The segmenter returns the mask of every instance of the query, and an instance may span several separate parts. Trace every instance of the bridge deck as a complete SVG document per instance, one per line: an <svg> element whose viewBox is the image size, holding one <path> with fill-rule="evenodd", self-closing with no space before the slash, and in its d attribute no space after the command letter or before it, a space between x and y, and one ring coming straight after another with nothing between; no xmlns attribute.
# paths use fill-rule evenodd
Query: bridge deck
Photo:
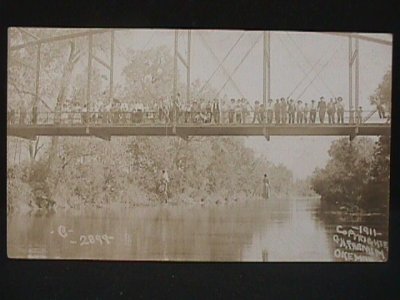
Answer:
<svg viewBox="0 0 400 300"><path fill-rule="evenodd" d="M112 136L179 136L183 137L192 136L350 136L361 135L365 136L390 135L390 124L369 124L354 125L344 124L339 125L319 124L292 125L258 124L180 124L175 126L168 124L156 124L114 125L110 124L92 125L57 125L9 125L7 128L7 135L32 139L38 136L96 136L102 138L108 139Z"/></svg>

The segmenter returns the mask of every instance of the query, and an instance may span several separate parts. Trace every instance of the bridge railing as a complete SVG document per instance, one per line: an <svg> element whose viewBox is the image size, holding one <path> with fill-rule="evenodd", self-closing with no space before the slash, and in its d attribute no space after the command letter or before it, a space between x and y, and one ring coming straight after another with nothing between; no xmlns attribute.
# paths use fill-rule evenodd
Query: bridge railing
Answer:
<svg viewBox="0 0 400 300"><path fill-rule="evenodd" d="M284 118L280 117L281 120L277 123L275 114L272 114L272 119L270 113L258 114L253 111L239 112L230 111L216 113L200 111L180 111L176 113L163 111L148 110L146 111L128 112L124 111L102 112L98 111L88 112L70 112L72 111L27 113L21 112L7 113L7 121L9 126L34 126L41 125L64 126L80 126L84 125L97 126L119 126L149 124L226 124L233 125L258 124L265 124L276 125L289 124L289 114ZM343 122L338 123L338 114L334 113L333 120L329 121L329 115L325 112L323 124L320 121L320 117L318 111L315 115L315 122L311 122L311 114L309 113L301 118L295 112L293 125L305 125L309 126L322 124L327 125L364 123L365 116L369 116L367 123L373 124L390 122L390 118L380 118L378 114L372 114L373 110L367 110L362 113L361 120L356 116L355 112L344 111Z"/></svg>

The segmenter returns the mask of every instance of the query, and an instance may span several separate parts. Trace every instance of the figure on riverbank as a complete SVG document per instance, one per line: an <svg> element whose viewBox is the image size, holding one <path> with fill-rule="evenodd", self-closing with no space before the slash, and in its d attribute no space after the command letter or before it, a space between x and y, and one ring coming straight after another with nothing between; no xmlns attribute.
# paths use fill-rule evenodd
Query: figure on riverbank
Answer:
<svg viewBox="0 0 400 300"><path fill-rule="evenodd" d="M169 178L168 174L166 170L162 170L162 191L165 196L165 202L167 202L168 196L168 190Z"/></svg>
<svg viewBox="0 0 400 300"><path fill-rule="evenodd" d="M264 174L263 183L263 198L267 199L265 200L269 199L270 193L270 184L269 179L267 175L268 174Z"/></svg>

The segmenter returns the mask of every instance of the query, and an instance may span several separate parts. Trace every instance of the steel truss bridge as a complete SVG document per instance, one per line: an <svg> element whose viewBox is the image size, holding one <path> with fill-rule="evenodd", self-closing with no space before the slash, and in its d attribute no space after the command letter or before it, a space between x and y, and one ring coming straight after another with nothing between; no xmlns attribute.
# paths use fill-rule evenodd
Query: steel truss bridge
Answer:
<svg viewBox="0 0 400 300"><path fill-rule="evenodd" d="M390 46L393 42L382 39L353 33L324 32L320 34L340 36L348 39L348 74L349 86L348 103L349 111L347 124L183 124L175 122L166 124L151 123L147 124L41 124L7 124L7 135L12 136L33 139L39 136L93 136L109 140L113 136L179 136L185 139L190 136L265 136L268 141L271 136L349 136L351 140L358 135L390 135L390 123L372 123L367 121L377 111L371 111L361 124L356 124L354 117L355 110L359 105L359 40ZM54 113L56 108L52 109L42 100L39 94L41 49L43 44L73 40L79 38L86 37L88 42L88 62L86 102L89 108L91 101L91 72L93 62L97 62L109 71L109 97L113 100L114 88L114 68L115 32L119 29L93 29L41 39L22 28L16 28L33 40L23 44L10 46L10 36L9 34L8 53L9 60L11 51L17 51L29 47L36 47L37 54L35 72L35 86L33 107L37 109L39 102L43 103L50 113ZM182 64L186 72L186 101L190 101L191 49L192 30L175 30L174 39L174 74L172 90L172 95L177 95L178 77L178 64ZM271 86L270 81L270 44L272 32L265 31L259 33L263 39L263 55L262 59L263 71L263 100L264 106L270 97ZM110 58L109 62L104 61L93 54L93 37L100 34L109 34L110 42ZM210 52L219 63L214 73L221 68L224 72L227 78L222 88L229 82L240 92L231 74L224 68L223 64L230 51L222 61L218 59L210 46L206 45ZM179 50L179 36L186 33L185 46L187 54L183 56ZM244 56L234 72L246 58L252 47ZM206 43L200 31L201 40Z"/></svg>

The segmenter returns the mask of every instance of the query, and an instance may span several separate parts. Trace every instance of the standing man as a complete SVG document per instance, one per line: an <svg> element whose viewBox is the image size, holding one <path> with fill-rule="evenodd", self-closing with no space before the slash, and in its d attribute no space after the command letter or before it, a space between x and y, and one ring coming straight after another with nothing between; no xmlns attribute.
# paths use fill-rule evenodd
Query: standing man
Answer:
<svg viewBox="0 0 400 300"><path fill-rule="evenodd" d="M320 100L318 104L317 108L319 112L319 116L320 122L322 125L324 122L326 110L327 108L326 103L324 99L324 97L320 97Z"/></svg>
<svg viewBox="0 0 400 300"><path fill-rule="evenodd" d="M306 104L305 102L304 107L304 123L307 124L309 120L308 116L310 111L310 109L307 102Z"/></svg>
<svg viewBox="0 0 400 300"><path fill-rule="evenodd" d="M197 118L198 120L197 115L199 110L198 105L196 100L195 99L192 103L191 108L191 122L193 123L197 123Z"/></svg>
<svg viewBox="0 0 400 300"><path fill-rule="evenodd" d="M166 170L162 170L162 179L161 179L163 187L163 192L165 196L165 203L166 203L168 198L168 194L169 182L170 182L168 174Z"/></svg>
<svg viewBox="0 0 400 300"><path fill-rule="evenodd" d="M234 121L235 111L236 102L235 104L235 98L234 100L232 97L231 102L228 108L228 114L229 122L231 125Z"/></svg>
<svg viewBox="0 0 400 300"><path fill-rule="evenodd" d="M266 106L267 122L269 124L271 124L273 120L273 111L274 107L273 100L271 99L269 99L267 104Z"/></svg>
<svg viewBox="0 0 400 300"><path fill-rule="evenodd" d="M270 184L269 179L267 174L264 174L263 183L263 197L265 200L269 199L270 193Z"/></svg>
<svg viewBox="0 0 400 300"><path fill-rule="evenodd" d="M374 102L376 103L378 114L379 114L379 118L386 118L385 114L385 110L384 108L383 101L378 97L380 96L376 96Z"/></svg>
<svg viewBox="0 0 400 300"><path fill-rule="evenodd" d="M282 124L286 124L287 122L287 118L288 104L284 97L281 98L280 109L280 113Z"/></svg>
<svg viewBox="0 0 400 300"><path fill-rule="evenodd" d="M337 123L339 124L343 124L344 122L344 106L343 104L342 97L338 97L337 102L336 108L337 110Z"/></svg>
<svg viewBox="0 0 400 300"><path fill-rule="evenodd" d="M295 118L295 113L296 109L295 104L293 99L290 99L288 107L289 117L289 124L294 124Z"/></svg>
<svg viewBox="0 0 400 300"><path fill-rule="evenodd" d="M219 100L215 98L212 106L212 114L214 118L214 123L220 123L220 113Z"/></svg>
<svg viewBox="0 0 400 300"><path fill-rule="evenodd" d="M210 99L208 102L207 100L206 107L206 121L204 122L208 123L211 123L212 117L212 107Z"/></svg>
<svg viewBox="0 0 400 300"><path fill-rule="evenodd" d="M184 106L184 122L187 123L189 122L191 114L191 107L190 102L186 102Z"/></svg>
<svg viewBox="0 0 400 300"><path fill-rule="evenodd" d="M276 101L274 105L275 122L276 124L280 124L281 120L280 110L280 106L279 99L276 99Z"/></svg>
<svg viewBox="0 0 400 300"><path fill-rule="evenodd" d="M362 108L360 105L356 111L356 119L355 117L356 124L361 124L362 122Z"/></svg>
<svg viewBox="0 0 400 300"><path fill-rule="evenodd" d="M327 108L328 118L329 124L335 124L335 122L334 117L336 112L335 103L334 103L332 98L330 98L330 100L328 104L327 103Z"/></svg>
<svg viewBox="0 0 400 300"><path fill-rule="evenodd" d="M259 111L261 122L259 123L265 123L266 121L266 108L264 104L262 103L260 103L260 106Z"/></svg>
<svg viewBox="0 0 400 300"><path fill-rule="evenodd" d="M227 103L227 100L223 99L222 98L221 105L221 118L220 122L223 124L227 123L228 117L228 109L229 103Z"/></svg>
<svg viewBox="0 0 400 300"><path fill-rule="evenodd" d="M242 124L242 104L240 99L241 98L237 99L235 109L236 119L236 123L240 124L241 122Z"/></svg>
<svg viewBox="0 0 400 300"><path fill-rule="evenodd" d="M249 108L250 104L249 104L247 99L246 98L242 98L242 123L246 124L246 122L247 116L249 112Z"/></svg>
<svg viewBox="0 0 400 300"><path fill-rule="evenodd" d="M310 123L314 124L316 119L316 115L317 107L315 103L315 100L311 100L310 113Z"/></svg>
<svg viewBox="0 0 400 300"><path fill-rule="evenodd" d="M300 100L298 100L298 102L296 106L296 123L298 124L302 124L303 122L303 114L304 108L302 104L302 101Z"/></svg>
<svg viewBox="0 0 400 300"><path fill-rule="evenodd" d="M254 124L256 120L260 123L261 123L260 108L260 104L258 100L255 101L255 102L253 118L252 123Z"/></svg>

